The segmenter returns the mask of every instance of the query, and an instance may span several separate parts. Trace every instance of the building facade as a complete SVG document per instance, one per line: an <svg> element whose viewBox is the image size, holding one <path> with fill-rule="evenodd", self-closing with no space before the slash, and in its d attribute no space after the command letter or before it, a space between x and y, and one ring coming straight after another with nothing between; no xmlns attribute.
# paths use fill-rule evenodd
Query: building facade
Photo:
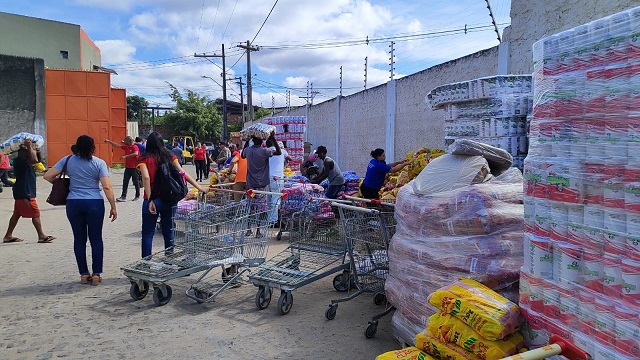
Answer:
<svg viewBox="0 0 640 360"><path fill-rule="evenodd" d="M0 12L0 54L43 59L45 67L59 69L92 71L94 66L101 66L101 55L99 49L79 25L7 13Z"/></svg>

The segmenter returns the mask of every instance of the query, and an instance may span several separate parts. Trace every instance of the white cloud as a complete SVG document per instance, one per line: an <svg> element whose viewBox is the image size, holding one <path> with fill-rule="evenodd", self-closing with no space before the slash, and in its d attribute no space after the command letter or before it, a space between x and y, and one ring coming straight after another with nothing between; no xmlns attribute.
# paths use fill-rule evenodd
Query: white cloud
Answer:
<svg viewBox="0 0 640 360"><path fill-rule="evenodd" d="M101 41L95 41L95 43L101 51L102 61L103 64L121 64L133 62L136 51L136 47L126 40L103 40Z"/></svg>

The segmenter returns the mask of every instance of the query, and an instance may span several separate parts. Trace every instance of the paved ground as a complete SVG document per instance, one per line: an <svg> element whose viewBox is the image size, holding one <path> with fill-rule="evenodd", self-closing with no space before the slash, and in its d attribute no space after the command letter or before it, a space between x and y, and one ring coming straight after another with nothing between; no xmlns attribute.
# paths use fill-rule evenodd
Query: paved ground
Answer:
<svg viewBox="0 0 640 360"><path fill-rule="evenodd" d="M276 296L267 310L258 311L254 305L255 287L248 285L222 293L213 303L198 304L183 295L195 276L171 281L175 293L167 306L156 307L150 297L134 302L129 295L129 283L119 267L137 260L140 253L140 202L118 203L118 221L104 225L105 267L102 284L95 287L80 284L73 252L73 242L64 207L53 207L44 202L51 186L38 177L38 202L41 208L43 225L46 233L57 237L53 244L38 244L35 231L29 220L21 219L14 235L27 240L21 244L0 244L0 359L44 359L59 358L82 359L127 359L159 356L164 358L257 359L373 359L380 353L400 347L391 336L390 316L381 320L376 339L366 339L363 334L368 318L382 308L373 304L372 296L367 295L340 305L335 321L326 321L324 312L331 299L342 295L334 291L329 278L294 291L294 307L286 317L278 315L275 308ZM0 231L4 232L12 211L13 203L10 190L0 193ZM121 192L122 170L114 170L111 175L117 197ZM271 240L270 255L285 248L286 234L282 241ZM158 234L154 242L155 250L161 250L162 240Z"/></svg>

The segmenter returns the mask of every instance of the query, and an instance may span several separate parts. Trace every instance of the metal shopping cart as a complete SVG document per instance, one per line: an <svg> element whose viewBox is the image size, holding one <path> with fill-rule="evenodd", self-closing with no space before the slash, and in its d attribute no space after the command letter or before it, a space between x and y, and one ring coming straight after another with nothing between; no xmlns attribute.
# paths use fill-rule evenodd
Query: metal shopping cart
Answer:
<svg viewBox="0 0 640 360"><path fill-rule="evenodd" d="M365 337L370 338L375 336L379 319L396 309L387 302L384 289L385 283L389 270L388 249L391 238L395 232L394 203L385 203L375 200L357 199L362 206L335 204L339 209L345 236L347 242L351 268L351 279L357 288L356 292L342 299L332 300L325 313L325 317L329 320L335 319L338 303L351 300L366 292L374 292L374 304L379 305L386 304L383 312L373 317L365 331Z"/></svg>
<svg viewBox="0 0 640 360"><path fill-rule="evenodd" d="M167 283L168 281L206 270L235 255L236 250L244 241L244 232L247 228L253 203L249 200L245 200L238 203L231 203L226 206L208 207L192 211L179 221L184 227L178 241L171 247L151 255L121 268L130 281L130 296L135 300L141 300L146 296L150 288L154 287L153 300L156 305L161 306L167 304L172 296L172 289Z"/></svg>
<svg viewBox="0 0 640 360"><path fill-rule="evenodd" d="M290 312L293 304L293 298L292 291L306 285L340 271L348 271L349 263L345 262L347 249L342 228L338 219L330 214L331 208L328 199L310 197L305 207L291 218L295 225L291 234L289 246L285 249L261 265L249 275L249 282L258 287L255 299L256 307L261 310L266 309L270 305L273 289L280 289L280 294L277 306L278 313L284 315ZM349 278L348 274L335 276L333 284L335 289L339 291L347 291L349 287Z"/></svg>
<svg viewBox="0 0 640 360"><path fill-rule="evenodd" d="M315 195L310 193L311 191L311 184L303 179L295 179L274 177L273 180L281 183L284 187L280 190L288 195L280 204L278 213L279 217L279 230L276 236L276 240L281 240L283 232L287 232L291 233L299 222L294 221L294 215L304 209L307 205L307 199Z"/></svg>
<svg viewBox="0 0 640 360"><path fill-rule="evenodd" d="M242 275L250 269L264 263L268 247L268 231L269 227L268 214L271 206L279 207L279 200L285 197L280 193L248 190L243 203L247 211L240 216L244 219L237 222L237 227L230 229L231 233L222 233L218 231L214 234L204 234L205 238L199 241L215 241L216 237L221 237L225 242L234 244L228 250L228 256L209 263L210 267L194 282L186 292L188 297L200 303L212 301L224 290L240 286L242 282ZM218 267L222 268L222 275L220 280L211 274L212 270Z"/></svg>

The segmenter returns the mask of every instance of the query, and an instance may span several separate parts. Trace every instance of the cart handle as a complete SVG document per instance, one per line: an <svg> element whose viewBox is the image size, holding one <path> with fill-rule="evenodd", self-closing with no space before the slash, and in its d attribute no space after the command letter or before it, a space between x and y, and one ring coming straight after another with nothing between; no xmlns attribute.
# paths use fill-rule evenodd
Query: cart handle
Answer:
<svg viewBox="0 0 640 360"><path fill-rule="evenodd" d="M247 189L249 190L246 190L246 194L251 197L254 197L256 193L257 194L269 195L278 196L282 199L286 199L289 195L286 193L272 192L255 190L251 189Z"/></svg>
<svg viewBox="0 0 640 360"><path fill-rule="evenodd" d="M333 203L351 204L351 201L335 199L324 198L309 196L308 199L309 202L314 201L312 200L319 201L327 201Z"/></svg>
<svg viewBox="0 0 640 360"><path fill-rule="evenodd" d="M209 188L213 189L211 190L216 190L216 189L234 185L234 183L221 183L217 184L209 185Z"/></svg>
<svg viewBox="0 0 640 360"><path fill-rule="evenodd" d="M381 211L374 209L365 208L351 205L347 205L343 203L339 202L332 202L332 205L341 208L349 210L358 211L367 213L372 214L377 214Z"/></svg>
<svg viewBox="0 0 640 360"><path fill-rule="evenodd" d="M275 181L281 180L286 181L289 179L286 177L280 177L274 176L273 179ZM299 182L303 184L307 182L305 180L301 178L302 179L298 179L298 183ZM292 181L294 180L290 180L288 181Z"/></svg>
<svg viewBox="0 0 640 360"><path fill-rule="evenodd" d="M558 355L562 355L572 360L591 360L592 358L589 354L583 351L573 344L568 342L559 336L557 335L552 335L549 341L549 345L505 358L500 360L537 360L544 359L551 356Z"/></svg>
<svg viewBox="0 0 640 360"><path fill-rule="evenodd" d="M354 201L360 201L376 205L383 205L388 206L395 207L395 204L382 201L379 199L370 199L354 197L355 196L342 195L342 198Z"/></svg>
<svg viewBox="0 0 640 360"><path fill-rule="evenodd" d="M211 188L210 191L227 193L238 194L244 194L247 192L243 191L233 190L218 188Z"/></svg>

